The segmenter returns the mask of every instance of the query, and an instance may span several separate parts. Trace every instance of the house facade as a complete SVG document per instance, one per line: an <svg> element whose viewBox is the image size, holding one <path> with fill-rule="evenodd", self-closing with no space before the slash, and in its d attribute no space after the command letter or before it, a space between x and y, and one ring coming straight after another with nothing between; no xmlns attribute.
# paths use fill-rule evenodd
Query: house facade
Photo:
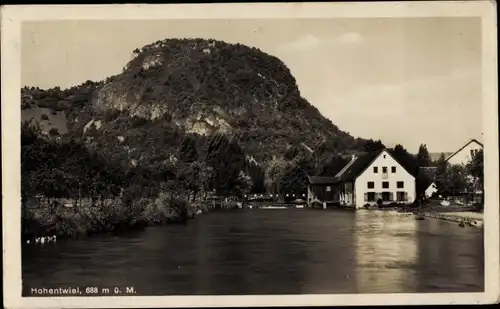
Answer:
<svg viewBox="0 0 500 309"><path fill-rule="evenodd" d="M483 144L475 139L472 139L469 141L459 149L455 152L446 158L446 162L452 165L464 165L468 163L472 160L473 155L483 148Z"/></svg>
<svg viewBox="0 0 500 309"><path fill-rule="evenodd" d="M415 200L416 194L416 185L415 176L409 172L385 149L378 152L359 156L353 156L350 162L336 175L328 180L328 184L331 194L327 197L329 203L333 203L342 206L360 208L368 204L375 205L379 200L385 204L396 202L409 204ZM313 201L322 202L320 196L316 195L309 197L308 191L308 204ZM309 187L316 189L310 191L318 192L320 184L313 184L310 179Z"/></svg>

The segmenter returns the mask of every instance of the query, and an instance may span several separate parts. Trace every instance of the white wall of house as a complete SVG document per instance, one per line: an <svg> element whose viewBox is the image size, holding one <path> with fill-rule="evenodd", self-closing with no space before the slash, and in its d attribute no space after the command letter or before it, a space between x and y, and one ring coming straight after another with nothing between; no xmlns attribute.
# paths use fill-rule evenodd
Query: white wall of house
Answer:
<svg viewBox="0 0 500 309"><path fill-rule="evenodd" d="M386 194L390 198L384 203L397 202L398 194L403 198L400 202L411 203L415 200L416 190L415 177L406 171L387 151L383 151L355 181L355 207L360 208L367 204L375 204L379 197L377 193L387 192ZM365 193L371 193L375 193L375 198L371 201L365 201ZM403 182L403 188L397 188L398 182ZM388 188L383 187L384 182L388 182ZM373 188L368 187L369 182L373 183ZM383 172L383 167L387 167L387 173ZM374 167L377 167L377 172L374 171ZM393 171L393 166L396 169Z"/></svg>
<svg viewBox="0 0 500 309"><path fill-rule="evenodd" d="M452 165L460 165L469 163L471 161L472 157L471 151L477 151L483 148L480 144L475 141L472 141L465 147L448 159L448 163Z"/></svg>
<svg viewBox="0 0 500 309"><path fill-rule="evenodd" d="M429 186L425 191L425 195L428 199L429 198L435 193L438 191L437 187L435 183L430 184Z"/></svg>

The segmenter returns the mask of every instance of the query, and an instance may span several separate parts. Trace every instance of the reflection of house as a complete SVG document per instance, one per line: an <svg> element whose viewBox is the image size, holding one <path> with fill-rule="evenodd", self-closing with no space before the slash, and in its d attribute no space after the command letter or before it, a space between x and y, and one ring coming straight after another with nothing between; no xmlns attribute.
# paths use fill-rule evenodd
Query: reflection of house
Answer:
<svg viewBox="0 0 500 309"><path fill-rule="evenodd" d="M472 139L469 141L459 149L455 152L446 158L446 162L452 165L462 165L466 164L470 162L474 153L476 153L483 148L483 144L479 142L475 139Z"/></svg>
<svg viewBox="0 0 500 309"><path fill-rule="evenodd" d="M375 204L379 199L385 203L396 202L410 203L414 201L416 193L415 177L411 174L385 149L378 152L359 156L353 156L351 160L338 174L333 177L309 177L308 198L309 207L314 201L332 203L359 208L367 204Z"/></svg>
<svg viewBox="0 0 500 309"><path fill-rule="evenodd" d="M415 288L414 284L418 281L419 272L413 271L419 262L419 221L412 219L397 217L388 212L358 212L356 216L353 242L352 246L357 249L355 255L356 267L354 267L356 284L358 293L391 293L404 292Z"/></svg>

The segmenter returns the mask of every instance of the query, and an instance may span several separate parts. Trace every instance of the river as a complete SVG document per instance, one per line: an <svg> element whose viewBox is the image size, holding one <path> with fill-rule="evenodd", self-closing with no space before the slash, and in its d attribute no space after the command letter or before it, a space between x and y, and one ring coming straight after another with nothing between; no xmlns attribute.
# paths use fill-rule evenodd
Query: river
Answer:
<svg viewBox="0 0 500 309"><path fill-rule="evenodd" d="M87 287L112 288L134 287L135 295L198 295L354 293L477 292L484 291L484 261L483 230L469 227L463 228L454 223L433 219L418 221L411 217L405 217L381 211L359 211L295 209L279 210L254 209L215 212L198 216L187 225L173 225L158 227L116 235L104 235L40 245L23 245L23 296L34 296L31 288Z"/></svg>

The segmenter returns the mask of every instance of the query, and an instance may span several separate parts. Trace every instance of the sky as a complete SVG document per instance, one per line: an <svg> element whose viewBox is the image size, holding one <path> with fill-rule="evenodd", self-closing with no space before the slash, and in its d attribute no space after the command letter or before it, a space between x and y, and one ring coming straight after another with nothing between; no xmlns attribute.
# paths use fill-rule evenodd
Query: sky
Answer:
<svg viewBox="0 0 500 309"><path fill-rule="evenodd" d="M22 86L37 86L43 88L58 86L65 88L90 80L97 81L120 72L131 57L133 50L155 41L170 38L208 38L253 46L281 59L288 67L296 79L302 95L322 113L341 129L356 137L381 139L388 148L400 143L411 152L416 152L420 144L426 144L429 152L447 152L456 150L472 138L482 141L481 48L481 23L479 18L438 17L434 18L343 18L321 19L146 20L60 21L24 22L22 29Z"/></svg>

